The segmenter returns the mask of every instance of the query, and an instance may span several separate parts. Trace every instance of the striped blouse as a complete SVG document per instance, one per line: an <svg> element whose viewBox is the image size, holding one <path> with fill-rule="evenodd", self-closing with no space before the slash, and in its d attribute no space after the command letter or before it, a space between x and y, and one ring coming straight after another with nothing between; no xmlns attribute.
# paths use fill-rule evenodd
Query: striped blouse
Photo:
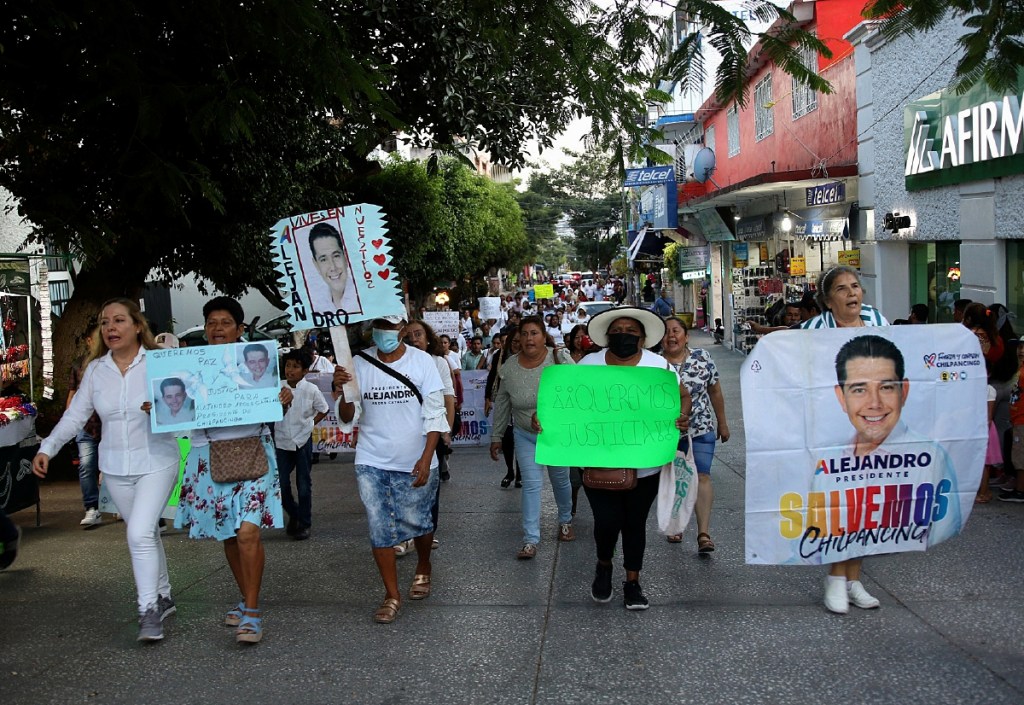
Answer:
<svg viewBox="0 0 1024 705"><path fill-rule="evenodd" d="M871 306L863 303L861 307L860 317L864 326L886 326L891 324L878 310ZM800 327L803 329L837 328L838 326L831 311L826 311L806 321Z"/></svg>

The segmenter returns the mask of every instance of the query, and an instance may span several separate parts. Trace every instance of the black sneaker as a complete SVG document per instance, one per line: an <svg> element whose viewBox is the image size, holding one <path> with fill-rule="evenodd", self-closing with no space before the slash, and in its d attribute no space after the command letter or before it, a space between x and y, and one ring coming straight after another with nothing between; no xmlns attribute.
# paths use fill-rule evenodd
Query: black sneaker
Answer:
<svg viewBox="0 0 1024 705"><path fill-rule="evenodd" d="M638 581L625 581L623 585L624 605L627 610L645 610L649 608L649 602L644 593Z"/></svg>
<svg viewBox="0 0 1024 705"><path fill-rule="evenodd" d="M165 619L176 612L176 606L172 598L169 596L158 595L157 606L157 610L160 615L161 622Z"/></svg>
<svg viewBox="0 0 1024 705"><path fill-rule="evenodd" d="M605 565L598 563L596 567L594 580L592 584L591 596L595 602L606 603L610 601L612 597L612 581L613 567L610 565Z"/></svg>
<svg viewBox="0 0 1024 705"><path fill-rule="evenodd" d="M1005 490L999 493L998 499L1001 501L1015 503L1024 503L1024 491L1014 490Z"/></svg>
<svg viewBox="0 0 1024 705"><path fill-rule="evenodd" d="M16 531L15 537L11 540L0 543L0 570L4 570L13 564L17 556L21 535L21 531L20 527L15 527Z"/></svg>
<svg viewBox="0 0 1024 705"><path fill-rule="evenodd" d="M297 541L301 541L309 539L311 534L309 527L299 527L293 535L293 539Z"/></svg>

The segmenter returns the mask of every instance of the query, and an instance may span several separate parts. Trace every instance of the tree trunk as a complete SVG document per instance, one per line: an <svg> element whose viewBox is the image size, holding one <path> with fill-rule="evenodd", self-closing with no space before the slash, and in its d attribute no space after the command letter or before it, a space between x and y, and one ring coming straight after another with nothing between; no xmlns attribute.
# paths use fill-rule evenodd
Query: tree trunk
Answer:
<svg viewBox="0 0 1024 705"><path fill-rule="evenodd" d="M81 339L92 322L96 321L102 303L111 298L122 296L134 300L141 298L147 271L139 273L139 267L125 267L124 261L107 260L82 271L77 275L75 289L60 318L55 320L53 331L54 377L55 397L49 421L56 422L67 398L70 371L73 360L85 350L86 345ZM137 271L125 271L132 268Z"/></svg>

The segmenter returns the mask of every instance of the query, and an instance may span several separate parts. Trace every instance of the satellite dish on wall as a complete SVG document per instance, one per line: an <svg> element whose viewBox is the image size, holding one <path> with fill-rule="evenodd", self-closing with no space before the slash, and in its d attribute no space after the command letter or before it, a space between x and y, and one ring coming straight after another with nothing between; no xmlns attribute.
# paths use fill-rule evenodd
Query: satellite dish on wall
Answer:
<svg viewBox="0 0 1024 705"><path fill-rule="evenodd" d="M694 180L699 183L704 183L710 180L716 166L716 159L714 151L706 147L697 152L693 160L693 170Z"/></svg>

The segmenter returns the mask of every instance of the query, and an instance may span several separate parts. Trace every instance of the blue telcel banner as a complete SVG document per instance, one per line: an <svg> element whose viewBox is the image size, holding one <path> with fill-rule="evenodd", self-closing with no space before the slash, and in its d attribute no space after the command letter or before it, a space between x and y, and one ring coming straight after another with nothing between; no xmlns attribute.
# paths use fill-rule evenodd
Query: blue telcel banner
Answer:
<svg viewBox="0 0 1024 705"><path fill-rule="evenodd" d="M279 398L280 388L277 344L274 340L257 342L146 351L147 387L152 407L150 415L153 432L173 432L194 429L280 421L284 414Z"/></svg>

